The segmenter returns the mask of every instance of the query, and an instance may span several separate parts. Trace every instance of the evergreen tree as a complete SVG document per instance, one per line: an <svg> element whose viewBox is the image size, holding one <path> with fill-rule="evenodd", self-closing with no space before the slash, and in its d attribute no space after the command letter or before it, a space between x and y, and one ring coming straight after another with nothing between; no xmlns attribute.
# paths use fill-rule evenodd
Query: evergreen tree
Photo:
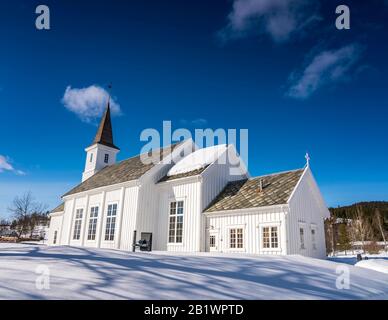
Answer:
<svg viewBox="0 0 388 320"><path fill-rule="evenodd" d="M350 237L349 237L347 229L346 224L340 224L338 229L339 237L338 242L339 240L339 246L340 250L345 251L345 255L346 255L346 251L351 249L352 245L351 244Z"/></svg>

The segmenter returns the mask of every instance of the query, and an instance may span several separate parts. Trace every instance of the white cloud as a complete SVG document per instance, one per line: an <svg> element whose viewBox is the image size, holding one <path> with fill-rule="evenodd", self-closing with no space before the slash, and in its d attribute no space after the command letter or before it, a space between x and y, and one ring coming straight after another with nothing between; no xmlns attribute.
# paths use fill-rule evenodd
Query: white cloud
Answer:
<svg viewBox="0 0 388 320"><path fill-rule="evenodd" d="M288 40L294 35L299 33L313 22L321 19L318 15L319 0L234 0L232 10L228 17L228 24L220 33L221 37L225 40L238 37L243 37L252 34L267 34L276 42L283 42Z"/></svg>
<svg viewBox="0 0 388 320"><path fill-rule="evenodd" d="M336 50L329 50L323 51L315 55L303 69L302 71L294 72L290 75L290 85L286 95L294 98L303 99L307 98L313 94L317 90L321 87L330 83L336 83L339 81L352 78L353 74L351 68L360 57L362 52L361 46L355 44L351 44Z"/></svg>
<svg viewBox="0 0 388 320"><path fill-rule="evenodd" d="M66 89L63 97L62 102L67 109L72 112L76 114L82 121L87 122L91 122L96 119L100 117L103 113L106 107L108 96L108 92L104 89L96 85L92 85L85 88L72 88L69 85ZM111 98L110 104L112 113L117 115L121 113L120 105Z"/></svg>
<svg viewBox="0 0 388 320"><path fill-rule="evenodd" d="M13 172L18 175L25 175L25 172L21 171L22 170L17 170L11 165L9 157L8 157L1 155L0 156L0 173L5 172L3 171L8 171Z"/></svg>

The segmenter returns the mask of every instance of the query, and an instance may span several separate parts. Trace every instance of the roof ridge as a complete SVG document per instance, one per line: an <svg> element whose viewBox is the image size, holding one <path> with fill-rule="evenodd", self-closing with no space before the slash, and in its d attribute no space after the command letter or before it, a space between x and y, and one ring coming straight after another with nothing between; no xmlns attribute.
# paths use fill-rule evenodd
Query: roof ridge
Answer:
<svg viewBox="0 0 388 320"><path fill-rule="evenodd" d="M125 159L121 160L114 164L112 165L116 165L118 164L126 161L129 160L133 159L147 153L148 152L143 152L145 153L141 153L130 157ZM162 150L166 148L176 146L181 143L187 140L184 140L173 144L171 144L170 145L163 147L161 147L155 150Z"/></svg>
<svg viewBox="0 0 388 320"><path fill-rule="evenodd" d="M248 180L254 180L265 177L269 177L271 176L283 174L288 173L299 171L302 171L306 169L304 168L297 168L299 169L294 169L290 170L282 171L270 174L266 174L254 177L249 178Z"/></svg>

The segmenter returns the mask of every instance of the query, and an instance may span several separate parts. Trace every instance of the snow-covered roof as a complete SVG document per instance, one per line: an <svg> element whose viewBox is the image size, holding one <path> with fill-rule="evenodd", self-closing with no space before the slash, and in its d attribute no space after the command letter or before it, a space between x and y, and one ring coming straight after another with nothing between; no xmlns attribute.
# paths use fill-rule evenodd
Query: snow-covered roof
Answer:
<svg viewBox="0 0 388 320"><path fill-rule="evenodd" d="M200 149L190 154L179 161L168 171L167 176L172 176L189 172L203 168L209 165L217 160L227 149L227 144L220 144L222 145L217 145L205 148Z"/></svg>

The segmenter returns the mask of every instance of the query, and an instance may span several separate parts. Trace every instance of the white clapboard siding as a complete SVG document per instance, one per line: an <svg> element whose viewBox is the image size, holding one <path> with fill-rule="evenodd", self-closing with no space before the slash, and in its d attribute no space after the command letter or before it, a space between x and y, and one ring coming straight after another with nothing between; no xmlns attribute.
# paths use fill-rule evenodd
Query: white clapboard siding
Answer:
<svg viewBox="0 0 388 320"><path fill-rule="evenodd" d="M60 244L63 245L68 245L69 243L70 235L71 231L70 229L72 225L72 214L74 209L75 201L74 199L65 202L64 213L64 215L61 227L60 236Z"/></svg>
<svg viewBox="0 0 388 320"><path fill-rule="evenodd" d="M218 236L218 252L241 252L253 254L286 254L286 247L285 216L286 208L274 207L273 209L252 211L252 210L244 212L245 211L233 212L233 211L220 215L216 213L210 213L207 217L207 233L206 250L209 251L209 245L208 238L210 233L214 235L214 231ZM261 241L261 227L270 225L279 226L279 248L274 250L272 249L263 249ZM244 249L231 249L229 244L230 228L243 228Z"/></svg>
<svg viewBox="0 0 388 320"><path fill-rule="evenodd" d="M137 212L138 202L138 195L139 189L138 185L133 187L125 188L124 201L124 206L122 215L120 239L119 248L124 250L128 250L128 251L132 250L133 234L134 229L135 231L136 223Z"/></svg>
<svg viewBox="0 0 388 320"><path fill-rule="evenodd" d="M63 214L58 215L52 216L51 215L50 222L50 226L48 234L48 244L51 245L58 245L60 242L60 232L63 218ZM57 234L56 244L53 243L55 231Z"/></svg>
<svg viewBox="0 0 388 320"><path fill-rule="evenodd" d="M299 254L314 257L321 258L326 255L324 228L324 218L328 216L328 211L324 203L311 172L307 167L296 189L289 202L290 214L287 220L288 238L288 250L289 254ZM311 228L316 228L316 249L313 250ZM301 249L300 228L304 228L305 249Z"/></svg>
<svg viewBox="0 0 388 320"><path fill-rule="evenodd" d="M116 248L116 244L118 240L117 232L118 230L118 224L120 219L119 215L121 210L122 203L120 202L121 198L121 188L119 189L113 190L105 193L105 197L103 214L101 215L102 219L102 229L100 233L101 235L101 242L100 247L103 248ZM115 233L114 240L105 240L105 232L106 228L107 216L108 205L112 205L110 204L117 204L116 222L115 227Z"/></svg>
<svg viewBox="0 0 388 320"><path fill-rule="evenodd" d="M200 251L201 216L202 214L200 203L201 184L197 178L192 178L190 183L186 178L183 183L182 181L174 180L164 183L160 187L160 197L157 229L155 242L156 244L155 250L162 250L186 252L196 252ZM178 244L168 244L169 212L170 201L184 201L183 234L183 242Z"/></svg>
<svg viewBox="0 0 388 320"><path fill-rule="evenodd" d="M82 244L83 246L92 247L97 247L98 244L97 239L99 232L101 227L100 226L101 223L98 223L101 218L103 214L102 209L102 203L104 195L103 193L99 193L97 194L93 194L89 196L87 207L87 211L85 213L86 215L83 221L84 226L83 229L84 231L83 236L83 240ZM96 239L94 240L89 240L87 239L88 235L88 231L89 225L91 208L93 207L98 207L97 225L96 232Z"/></svg>

